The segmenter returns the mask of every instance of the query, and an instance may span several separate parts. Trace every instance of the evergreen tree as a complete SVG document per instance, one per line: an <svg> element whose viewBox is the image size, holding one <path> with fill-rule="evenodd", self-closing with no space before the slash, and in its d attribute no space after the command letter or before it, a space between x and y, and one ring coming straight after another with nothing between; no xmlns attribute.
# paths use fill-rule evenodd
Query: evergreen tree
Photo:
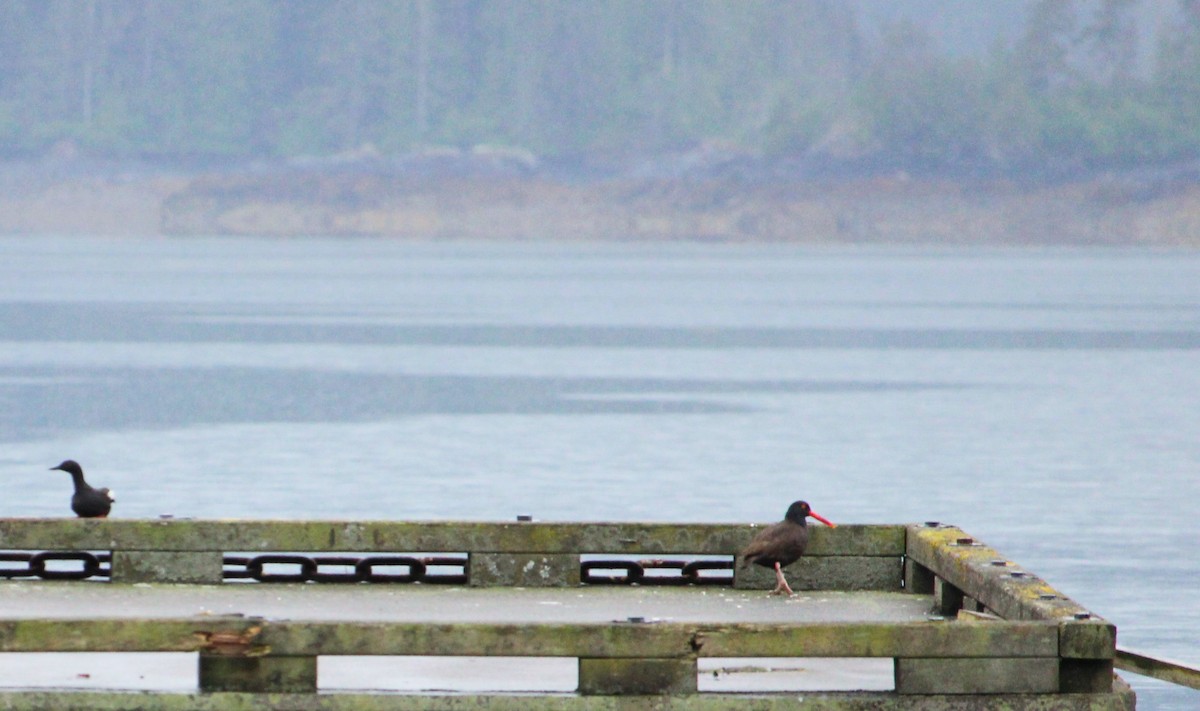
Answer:
<svg viewBox="0 0 1200 711"><path fill-rule="evenodd" d="M1162 34L1152 78L1138 73L1138 18L1147 0L1030 0L1025 26L1012 45L967 56L945 52L923 27L898 22L876 39L859 31L851 4L832 0L126 0L9 0L0 4L0 157L39 156L61 141L97 155L178 158L334 155L374 148L386 155L429 145L513 144L550 156L625 156L716 142L769 153L803 156L838 132L854 136L855 154L880 164L935 170L974 168L1019 169L1042 164L1096 166L1171 159L1200 148L1200 0L1179 0L1177 18Z"/></svg>

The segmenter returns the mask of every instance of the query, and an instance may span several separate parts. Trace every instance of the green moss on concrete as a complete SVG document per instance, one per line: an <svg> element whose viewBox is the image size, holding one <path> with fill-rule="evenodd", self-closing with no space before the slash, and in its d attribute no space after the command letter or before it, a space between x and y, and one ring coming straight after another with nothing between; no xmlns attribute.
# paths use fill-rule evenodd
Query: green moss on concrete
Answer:
<svg viewBox="0 0 1200 711"><path fill-rule="evenodd" d="M202 691L211 692L228 691L262 693L315 693L317 689L317 658L313 656L236 657L201 654L199 658L199 686Z"/></svg>
<svg viewBox="0 0 1200 711"><path fill-rule="evenodd" d="M111 573L112 581L116 583L164 583L219 584L223 582L223 555L217 551L115 551L112 558Z"/></svg>
<svg viewBox="0 0 1200 711"><path fill-rule="evenodd" d="M1098 617L1084 620L1071 620L1060 623L1060 656L1072 659L1113 659L1115 655L1116 627L1110 623Z"/></svg>
<svg viewBox="0 0 1200 711"><path fill-rule="evenodd" d="M950 622L917 622L913 623L830 623L798 625L791 627L775 625L736 625L704 629L699 634L700 656L732 657L741 656L891 657L1010 656L1046 657L1057 655L1057 632L1054 625L1047 623L1002 623L991 625L967 625Z"/></svg>
<svg viewBox="0 0 1200 711"><path fill-rule="evenodd" d="M577 554L513 553L471 553L468 564L470 585L478 587L500 586L511 587L577 587L580 583L580 558Z"/></svg>
<svg viewBox="0 0 1200 711"><path fill-rule="evenodd" d="M950 622L745 624L717 625L698 623L429 624L390 622L328 622L276 621L200 617L187 620L136 619L126 620L19 620L0 623L0 651L192 651L207 648L207 633L244 634L255 625L261 627L252 644L275 655L453 655L643 657L718 656L819 656L848 657L1057 656L1059 626L1043 622L1017 622L969 625Z"/></svg>
<svg viewBox="0 0 1200 711"><path fill-rule="evenodd" d="M618 659L606 658L599 659L580 658L578 667L579 693L588 695L695 694L697 689L697 671L694 659L625 658Z"/></svg>
<svg viewBox="0 0 1200 711"><path fill-rule="evenodd" d="M279 654L377 655L600 656L618 657L635 656L677 657L691 654L695 625L633 624L484 624L352 623L305 623L284 621L266 625L258 641Z"/></svg>
<svg viewBox="0 0 1200 711"><path fill-rule="evenodd" d="M295 711L537 711L630 711L634 709L654 709L658 711L728 711L735 708L750 711L1133 711L1134 696L1127 686L1118 681L1118 690L1105 694L995 695L983 696L944 695L902 696L887 693L711 694L632 696L606 696L495 694L464 695L344 693L331 694L161 693L118 692L0 692L0 707L12 711L256 711L260 709L289 709Z"/></svg>
<svg viewBox="0 0 1200 711"><path fill-rule="evenodd" d="M157 520L117 519L90 520L62 519L0 519L0 549L62 550L390 552L403 551L453 552L564 553L734 554L749 541L760 526L731 524L547 523L344 521L188 520L184 519ZM814 526L809 553L815 555L902 556L905 532L902 526L848 526L829 529Z"/></svg>
<svg viewBox="0 0 1200 711"><path fill-rule="evenodd" d="M900 557L864 556L816 556L807 554L799 560L783 570L793 590L856 590L901 591L903 579L903 566ZM741 568L739 559L735 575L735 587L741 589L772 590L776 583L774 571L760 566L751 565Z"/></svg>
<svg viewBox="0 0 1200 711"><path fill-rule="evenodd" d="M908 530L907 556L1007 620L1072 620L1077 615L1088 615L1095 620L1100 619L1038 577L1028 573L993 549L976 541L965 532L955 527L938 527L910 526ZM971 539L975 544L967 545L959 543L963 539ZM997 565L995 561L1004 561L1004 565ZM1022 573L1018 578L1013 572Z"/></svg>
<svg viewBox="0 0 1200 711"><path fill-rule="evenodd" d="M21 619L0 621L0 652L72 652L95 651L132 652L188 652L202 650L206 644L204 633L229 633L244 634L250 627L261 623L249 618L235 617L205 616L191 619Z"/></svg>
<svg viewBox="0 0 1200 711"><path fill-rule="evenodd" d="M1059 688L1059 669L1056 659L1020 658L944 658L914 659L902 658L896 661L896 691L900 694L1042 694L1057 693Z"/></svg>

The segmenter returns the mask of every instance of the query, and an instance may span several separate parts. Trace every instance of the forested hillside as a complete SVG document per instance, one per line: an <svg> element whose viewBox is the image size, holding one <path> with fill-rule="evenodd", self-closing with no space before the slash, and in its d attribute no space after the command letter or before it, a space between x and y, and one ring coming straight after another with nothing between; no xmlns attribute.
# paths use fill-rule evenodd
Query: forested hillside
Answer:
<svg viewBox="0 0 1200 711"><path fill-rule="evenodd" d="M263 159L334 155L365 150L391 156L430 146L500 145L566 163L670 152L705 142L755 154L794 158L819 169L903 168L908 171L1043 174L1171 163L1200 156L1200 0L1032 0L1023 4L1018 31L976 52L949 51L934 39L939 29L899 19L866 31L854 5L834 0L418 0L399 2L359 0L121 0L8 0L0 4L0 159L42 156L57 144L100 157L176 160ZM1149 14L1164 20L1153 32L1140 25Z"/></svg>

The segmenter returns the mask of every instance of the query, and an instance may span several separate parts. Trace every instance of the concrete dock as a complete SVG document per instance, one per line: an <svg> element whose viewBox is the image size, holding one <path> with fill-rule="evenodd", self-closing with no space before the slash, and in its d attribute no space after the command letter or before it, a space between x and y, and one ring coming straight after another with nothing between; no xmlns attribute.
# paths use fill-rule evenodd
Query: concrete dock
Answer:
<svg viewBox="0 0 1200 711"><path fill-rule="evenodd" d="M59 582L0 583L0 608L6 619L135 619L240 616L273 620L463 624L604 623L649 625L674 622L778 624L800 622L913 622L927 619L931 597L881 592L804 592L787 599L749 590L666 588L489 588L390 586L247 585L205 586L160 584L116 585ZM343 692L568 693L579 684L575 659L545 657L420 657L397 655L384 657L340 656L319 659L317 689ZM197 688L195 653L27 653L0 655L0 688L101 690L136 689L193 693ZM891 659L711 658L698 665L698 687L701 692L746 692L890 690L893 684Z"/></svg>
<svg viewBox="0 0 1200 711"><path fill-rule="evenodd" d="M737 554L758 529L756 525L694 524L119 520L0 519L0 605L0 708L17 709L535 709L803 709L969 711L1001 707L1021 711L1130 711L1135 698L1113 674L1116 628L962 531L939 524L814 528L807 555L786 570L797 596L771 597L772 571L738 565Z"/></svg>

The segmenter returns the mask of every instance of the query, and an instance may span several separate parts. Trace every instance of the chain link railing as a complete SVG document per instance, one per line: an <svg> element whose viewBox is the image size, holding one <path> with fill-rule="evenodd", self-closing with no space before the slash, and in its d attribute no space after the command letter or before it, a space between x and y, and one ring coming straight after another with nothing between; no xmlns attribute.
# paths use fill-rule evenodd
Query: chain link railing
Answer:
<svg viewBox="0 0 1200 711"><path fill-rule="evenodd" d="M265 583L416 583L458 585L468 584L468 559L466 555L415 556L409 555L331 556L274 553L258 555L224 555L223 579L230 581L251 581ZM705 586L731 586L733 582L733 560L628 559L608 560L594 559L581 562L580 581L588 585ZM47 551L43 552L0 552L0 579L35 578L49 580L111 579L111 554L79 551ZM78 567L63 565L77 561Z"/></svg>
<svg viewBox="0 0 1200 711"><path fill-rule="evenodd" d="M733 560L683 560L643 559L639 560L588 560L581 563L581 583L595 585L614 585L681 586L686 585L733 586ZM679 571L678 575L659 575L648 571ZM703 571L728 571L727 575L704 575ZM618 574L605 574L601 571L622 571Z"/></svg>
<svg viewBox="0 0 1200 711"><path fill-rule="evenodd" d="M0 552L0 578L39 578L47 580L83 580L91 578L107 578L111 576L111 554L76 551L45 551L43 552ZM47 563L54 561L74 561L80 564L80 568L47 567ZM23 565L9 565L13 563L18 563Z"/></svg>
<svg viewBox="0 0 1200 711"><path fill-rule="evenodd" d="M310 556L294 554L268 554L255 556L225 556L223 576L225 580L251 580L259 582L280 583L312 582L321 583L395 583L466 584L468 580L466 556L409 556L385 555L362 557L338 556ZM431 572L430 568L449 568L458 572ZM376 569L400 569L405 569L402 573Z"/></svg>

